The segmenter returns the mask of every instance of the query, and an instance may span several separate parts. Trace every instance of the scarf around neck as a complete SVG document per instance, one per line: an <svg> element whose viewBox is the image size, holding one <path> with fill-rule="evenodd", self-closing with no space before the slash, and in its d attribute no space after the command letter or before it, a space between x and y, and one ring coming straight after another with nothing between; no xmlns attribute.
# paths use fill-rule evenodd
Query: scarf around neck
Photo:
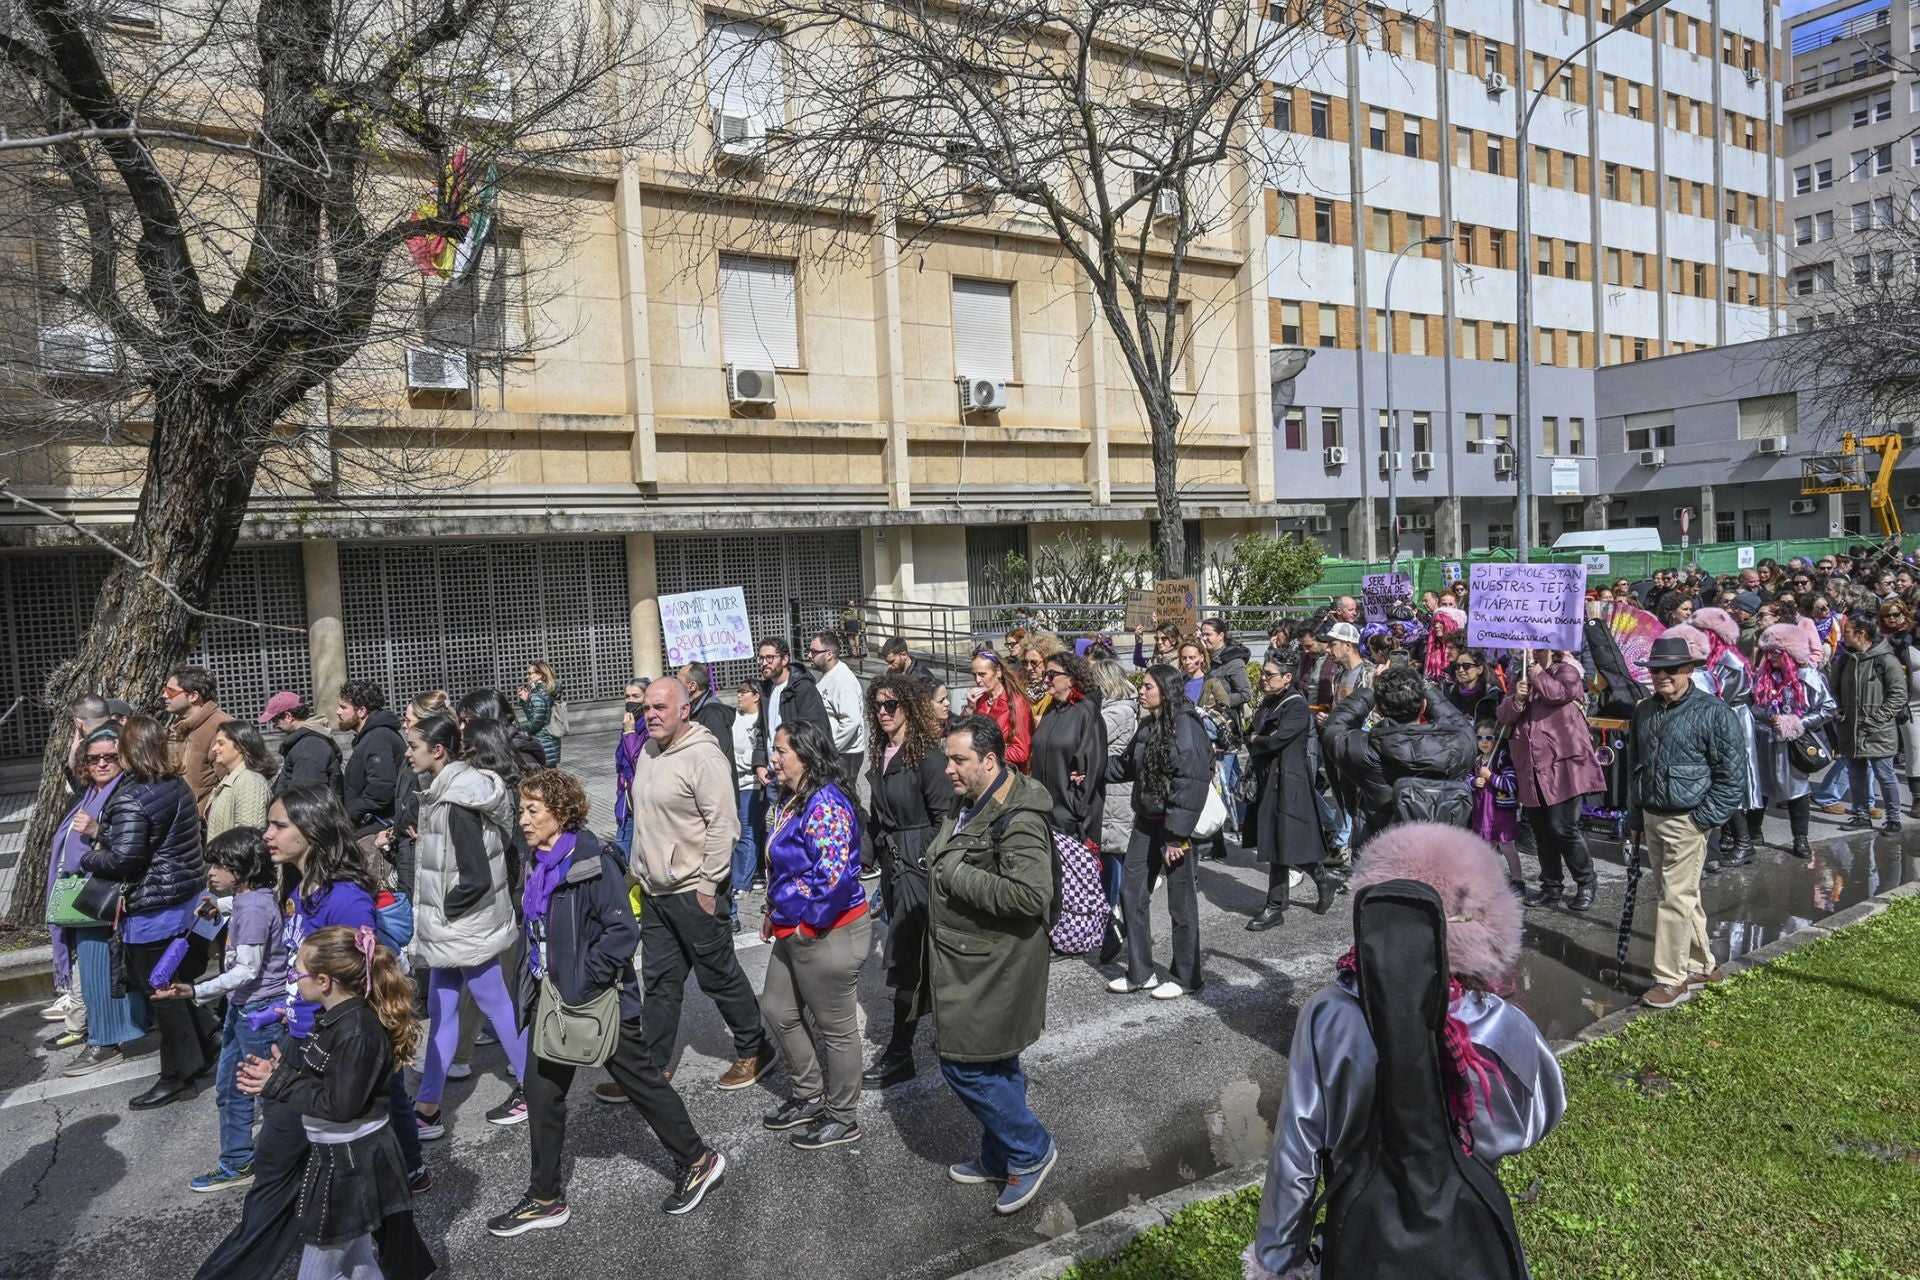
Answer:
<svg viewBox="0 0 1920 1280"><path fill-rule="evenodd" d="M558 838L550 850L532 850L532 867L528 873L523 894L524 913L529 923L543 920L548 912L553 894L567 873L577 841L577 833L567 832Z"/></svg>

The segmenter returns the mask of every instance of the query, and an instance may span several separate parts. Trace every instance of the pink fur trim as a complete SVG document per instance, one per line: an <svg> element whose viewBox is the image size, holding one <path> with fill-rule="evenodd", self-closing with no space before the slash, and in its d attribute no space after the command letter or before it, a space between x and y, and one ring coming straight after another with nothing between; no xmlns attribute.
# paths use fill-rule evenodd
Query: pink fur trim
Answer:
<svg viewBox="0 0 1920 1280"><path fill-rule="evenodd" d="M1523 910L1508 886L1504 864L1494 847L1467 830L1434 823L1408 823L1385 830L1361 849L1357 871L1349 883L1355 893L1369 885L1402 878L1423 882L1437 890L1449 919L1447 939L1451 971L1492 986L1505 980L1521 952Z"/></svg>
<svg viewBox="0 0 1920 1280"><path fill-rule="evenodd" d="M1707 661L1711 652L1711 642L1706 632L1689 624L1678 624L1668 628L1665 634L1683 638L1692 657L1701 662Z"/></svg>
<svg viewBox="0 0 1920 1280"><path fill-rule="evenodd" d="M1318 1266L1309 1260L1304 1260L1282 1273L1273 1272L1261 1263L1256 1256L1254 1245L1249 1244L1241 1255L1243 1266L1243 1280L1317 1280Z"/></svg>
<svg viewBox="0 0 1920 1280"><path fill-rule="evenodd" d="M1787 653L1800 668L1818 667L1818 662L1804 632L1797 624L1777 623L1761 631L1757 641L1757 648L1761 650L1781 650Z"/></svg>
<svg viewBox="0 0 1920 1280"><path fill-rule="evenodd" d="M1695 609L1691 617L1691 625L1704 631L1712 632L1726 644L1733 645L1739 641L1740 625L1726 610L1716 607Z"/></svg>
<svg viewBox="0 0 1920 1280"><path fill-rule="evenodd" d="M1802 737L1805 731L1803 722L1800 717L1789 714L1783 714L1778 717L1777 731L1782 739L1788 741L1796 740Z"/></svg>
<svg viewBox="0 0 1920 1280"><path fill-rule="evenodd" d="M1452 625L1451 631L1463 631L1467 623L1466 614L1460 609L1448 606L1440 606L1434 610L1436 616L1447 619Z"/></svg>

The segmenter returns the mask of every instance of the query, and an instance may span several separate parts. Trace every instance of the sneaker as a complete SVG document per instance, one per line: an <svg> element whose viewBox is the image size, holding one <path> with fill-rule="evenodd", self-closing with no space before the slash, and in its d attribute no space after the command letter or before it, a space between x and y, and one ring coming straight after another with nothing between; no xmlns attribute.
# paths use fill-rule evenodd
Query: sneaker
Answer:
<svg viewBox="0 0 1920 1280"><path fill-rule="evenodd" d="M55 1000L38 1011L41 1019L51 1022L62 1022L73 1007L71 995L63 994Z"/></svg>
<svg viewBox="0 0 1920 1280"><path fill-rule="evenodd" d="M867 882L878 880L881 874L880 869L876 867L867 866L863 866L859 876L860 880Z"/></svg>
<svg viewBox="0 0 1920 1280"><path fill-rule="evenodd" d="M1869 815L1864 813L1855 812L1850 814L1847 820L1843 825L1843 829L1850 830L1863 830L1869 828L1872 824L1872 819Z"/></svg>
<svg viewBox="0 0 1920 1280"><path fill-rule="evenodd" d="M1885 815L1884 810L1878 806L1874 806L1869 809L1869 816L1874 820L1881 820Z"/></svg>
<svg viewBox="0 0 1920 1280"><path fill-rule="evenodd" d="M1116 994L1128 994L1140 991L1153 989L1156 984L1150 982L1138 985L1132 984L1125 976L1111 980L1107 985L1107 991Z"/></svg>
<svg viewBox="0 0 1920 1280"><path fill-rule="evenodd" d="M527 1106L522 1088L516 1086L504 1103L486 1112L486 1119L495 1125L508 1126L520 1124L527 1119Z"/></svg>
<svg viewBox="0 0 1920 1280"><path fill-rule="evenodd" d="M451 1063L446 1067L445 1077L449 1080L464 1080L470 1078L473 1074L473 1069L470 1063L456 1061Z"/></svg>
<svg viewBox="0 0 1920 1280"><path fill-rule="evenodd" d="M789 1139L791 1145L801 1150L819 1150L834 1146L857 1143L862 1137L857 1125L823 1118Z"/></svg>
<svg viewBox="0 0 1920 1280"><path fill-rule="evenodd" d="M491 1219L487 1222L487 1230L497 1237L511 1237L536 1229L554 1228L564 1225L570 1218L570 1210L563 1199L544 1204L530 1196L526 1196L509 1212Z"/></svg>
<svg viewBox="0 0 1920 1280"><path fill-rule="evenodd" d="M1887 820L1881 829L1883 834L1892 835L1899 835L1902 829L1902 824L1898 817L1894 817Z"/></svg>
<svg viewBox="0 0 1920 1280"><path fill-rule="evenodd" d="M415 1114L417 1137L423 1141L437 1140L444 1137L446 1131L443 1113L437 1112L430 1116L416 1109Z"/></svg>
<svg viewBox="0 0 1920 1280"><path fill-rule="evenodd" d="M1724 967L1716 966L1711 972L1700 974L1692 974L1687 977L1684 984L1687 988L1695 990L1723 982L1727 976Z"/></svg>
<svg viewBox="0 0 1920 1280"><path fill-rule="evenodd" d="M189 1185L191 1191L198 1193L207 1193L250 1186L254 1180L250 1164L237 1171L227 1168L223 1163L210 1172L193 1178Z"/></svg>
<svg viewBox="0 0 1920 1280"><path fill-rule="evenodd" d="M948 1167L948 1176L953 1182L965 1185L985 1184L990 1182L1003 1183L1006 1179L988 1172L982 1163L976 1160L959 1162Z"/></svg>
<svg viewBox="0 0 1920 1280"><path fill-rule="evenodd" d="M723 1179L726 1167L725 1157L716 1150L711 1150L693 1164L681 1170L673 1191L662 1205L663 1211L671 1215L682 1215L696 1208L710 1189L720 1184Z"/></svg>
<svg viewBox="0 0 1920 1280"><path fill-rule="evenodd" d="M475 1041L476 1047L481 1047L499 1044L498 1038L490 1024L486 1024L477 1035Z"/></svg>
<svg viewBox="0 0 1920 1280"><path fill-rule="evenodd" d="M1153 999L1165 1001L1179 998L1186 993L1186 989L1176 982L1170 980L1153 987L1150 994Z"/></svg>
<svg viewBox="0 0 1920 1280"><path fill-rule="evenodd" d="M1846 802L1836 802L1819 807L1821 812L1832 815L1840 815L1849 812Z"/></svg>
<svg viewBox="0 0 1920 1280"><path fill-rule="evenodd" d="M434 1179L430 1169L424 1163L421 1167L408 1175L408 1184L410 1193L416 1195L423 1194L430 1190L434 1184Z"/></svg>
<svg viewBox="0 0 1920 1280"><path fill-rule="evenodd" d="M823 1111L824 1100L821 1096L808 1099L790 1098L763 1114L763 1126L769 1130L782 1131L810 1125L819 1119Z"/></svg>
<svg viewBox="0 0 1920 1280"><path fill-rule="evenodd" d="M86 1042L86 1031L75 1031L63 1029L43 1041L44 1046L51 1050L63 1050L76 1047Z"/></svg>
<svg viewBox="0 0 1920 1280"><path fill-rule="evenodd" d="M611 1105L617 1105L628 1101L627 1095L623 1088L617 1081L609 1080L594 1086L592 1093L596 1100Z"/></svg>
<svg viewBox="0 0 1920 1280"><path fill-rule="evenodd" d="M731 1091L744 1089L754 1084L773 1067L777 1057L774 1047L769 1043L763 1046L756 1056L737 1058L715 1084L717 1089L724 1091Z"/></svg>
<svg viewBox="0 0 1920 1280"><path fill-rule="evenodd" d="M1692 998L1694 990L1684 978L1681 983L1673 986L1656 984L1648 989L1642 996L1642 1002L1654 1009L1666 1009L1671 1008Z"/></svg>
<svg viewBox="0 0 1920 1280"><path fill-rule="evenodd" d="M1050 1144L1048 1154L1043 1162L1036 1170L1023 1174L1009 1173L1002 1191L994 1207L996 1214L1010 1215L1025 1207L1035 1197L1057 1161L1057 1147Z"/></svg>
<svg viewBox="0 0 1920 1280"><path fill-rule="evenodd" d="M117 1046L90 1045L61 1072L66 1077L83 1076L105 1068L123 1059L122 1050Z"/></svg>

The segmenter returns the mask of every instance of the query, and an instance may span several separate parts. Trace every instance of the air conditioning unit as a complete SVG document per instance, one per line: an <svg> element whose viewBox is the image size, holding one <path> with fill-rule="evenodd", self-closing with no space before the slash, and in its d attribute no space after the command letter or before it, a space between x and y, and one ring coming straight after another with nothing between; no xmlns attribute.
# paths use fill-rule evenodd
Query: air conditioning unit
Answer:
<svg viewBox="0 0 1920 1280"><path fill-rule="evenodd" d="M1805 516L1814 514L1818 505L1814 499L1793 499L1789 503L1790 514L1797 516Z"/></svg>
<svg viewBox="0 0 1920 1280"><path fill-rule="evenodd" d="M728 397L731 404L750 406L772 405L776 402L777 376L774 370L749 368L727 365L726 370Z"/></svg>
<svg viewBox="0 0 1920 1280"><path fill-rule="evenodd" d="M1383 453L1379 455L1379 466L1383 475L1390 470L1396 472L1402 469L1403 455L1398 451L1390 453Z"/></svg>
<svg viewBox="0 0 1920 1280"><path fill-rule="evenodd" d="M1763 71L1758 67L1749 67L1745 69L1746 82L1751 85L1759 83L1763 77Z"/></svg>
<svg viewBox="0 0 1920 1280"><path fill-rule="evenodd" d="M1895 424L1898 433L1903 441L1912 441L1920 438L1920 421L1906 421Z"/></svg>
<svg viewBox="0 0 1920 1280"><path fill-rule="evenodd" d="M1180 194L1176 189L1164 188L1155 194L1153 205L1153 217L1155 221L1177 220L1181 214L1181 201Z"/></svg>
<svg viewBox="0 0 1920 1280"><path fill-rule="evenodd" d="M1432 451L1416 451L1411 456L1411 467L1414 473L1425 473L1433 471L1435 467L1435 458Z"/></svg>
<svg viewBox="0 0 1920 1280"><path fill-rule="evenodd" d="M760 156L764 143L763 131L760 122L751 115L739 112L720 111L715 114L713 123L717 158L723 161L737 163L753 161Z"/></svg>
<svg viewBox="0 0 1920 1280"><path fill-rule="evenodd" d="M1788 437L1784 435L1774 435L1760 438L1758 445L1758 453L1762 455L1775 456L1785 455L1788 451Z"/></svg>
<svg viewBox="0 0 1920 1280"><path fill-rule="evenodd" d="M1320 515L1309 518L1308 527L1311 532L1321 534L1333 532L1333 517L1326 515Z"/></svg>
<svg viewBox="0 0 1920 1280"><path fill-rule="evenodd" d="M961 413L967 414L997 412L1005 408L1007 403L1006 384L1003 380L962 374L956 379L959 389Z"/></svg>
<svg viewBox="0 0 1920 1280"><path fill-rule="evenodd" d="M39 332L39 357L42 368L48 373L71 376L113 373L120 367L120 354L115 335L106 327L80 322L45 326Z"/></svg>
<svg viewBox="0 0 1920 1280"><path fill-rule="evenodd" d="M1510 476L1514 470L1514 456L1511 451L1501 450L1495 454L1493 461L1493 469L1496 477Z"/></svg>
<svg viewBox="0 0 1920 1280"><path fill-rule="evenodd" d="M469 385L466 353L436 347L413 347L406 350L406 368L407 386L411 390L465 391Z"/></svg>
<svg viewBox="0 0 1920 1280"><path fill-rule="evenodd" d="M1504 93L1509 87L1509 79L1504 73L1492 72L1485 75L1484 80L1485 87L1489 96L1497 97Z"/></svg>
<svg viewBox="0 0 1920 1280"><path fill-rule="evenodd" d="M1641 451L1639 457L1639 466L1654 468L1664 466L1666 462L1665 450L1656 448Z"/></svg>
<svg viewBox="0 0 1920 1280"><path fill-rule="evenodd" d="M462 106L460 114L467 119L506 122L513 118L513 82L510 73L504 70L483 72L470 87L471 99Z"/></svg>
<svg viewBox="0 0 1920 1280"><path fill-rule="evenodd" d="M1330 468L1343 466L1347 464L1348 458L1347 450L1341 446L1331 446L1323 449L1323 465Z"/></svg>
<svg viewBox="0 0 1920 1280"><path fill-rule="evenodd" d="M1903 506L1909 510L1913 510L1920 509L1920 493L1911 493L1904 496L1902 500Z"/></svg>
<svg viewBox="0 0 1920 1280"><path fill-rule="evenodd" d="M1402 531L1416 531L1429 530L1433 527L1432 516L1427 514L1410 513L1398 516L1398 528Z"/></svg>

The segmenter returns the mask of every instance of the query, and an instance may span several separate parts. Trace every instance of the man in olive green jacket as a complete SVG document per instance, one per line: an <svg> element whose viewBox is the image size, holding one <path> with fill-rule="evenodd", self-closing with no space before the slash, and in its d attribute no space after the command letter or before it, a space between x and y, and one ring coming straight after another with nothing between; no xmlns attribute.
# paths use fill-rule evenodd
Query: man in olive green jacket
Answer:
<svg viewBox="0 0 1920 1280"><path fill-rule="evenodd" d="M1029 1108L1018 1054L1038 1038L1044 1026L1049 964L1048 918L1054 891L1053 852L1047 818L1053 803L1044 787L1004 765L1005 738L991 718L975 714L955 723L945 739L946 771L959 801L927 850L929 888L927 948L915 1016L932 1011L943 1077L983 1127L980 1157L950 1166L949 1177L960 1184L1000 1184L996 1213L1011 1214L1031 1203L1058 1157L1054 1142Z"/></svg>

